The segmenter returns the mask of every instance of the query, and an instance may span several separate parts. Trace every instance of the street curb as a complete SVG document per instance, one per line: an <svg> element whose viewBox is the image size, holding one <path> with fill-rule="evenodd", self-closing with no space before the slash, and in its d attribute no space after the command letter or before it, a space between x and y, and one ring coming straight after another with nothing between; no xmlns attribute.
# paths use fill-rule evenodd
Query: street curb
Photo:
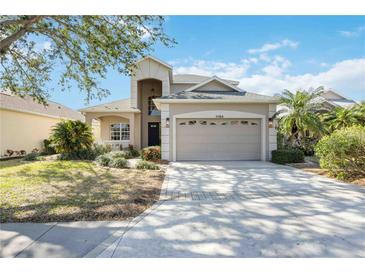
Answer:
<svg viewBox="0 0 365 274"><path fill-rule="evenodd" d="M125 221L126 225L119 230L115 232L105 240L99 244L93 249L83 256L83 258L95 258L103 252L114 243L114 242L123 237L126 232L127 232L153 211L162 204L165 202L163 201L157 201L153 206L149 208L141 214L134 218L129 221Z"/></svg>

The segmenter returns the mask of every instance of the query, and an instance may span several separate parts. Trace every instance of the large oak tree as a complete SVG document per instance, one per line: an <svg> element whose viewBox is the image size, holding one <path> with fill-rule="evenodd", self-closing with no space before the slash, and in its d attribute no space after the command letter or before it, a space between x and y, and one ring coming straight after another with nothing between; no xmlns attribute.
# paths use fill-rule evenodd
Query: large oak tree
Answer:
<svg viewBox="0 0 365 274"><path fill-rule="evenodd" d="M160 16L0 16L0 89L9 90L14 94L21 96L29 95L39 102L45 103L49 93L46 89L46 84L50 79L53 69L57 67L59 77L58 81L62 90L69 89L73 83L77 84L78 88L86 93L85 97L87 101L94 98L100 98L107 95L109 91L99 86L98 79L105 78L109 69L114 69L124 75L130 75L132 71L135 61L149 53L155 43L159 42L166 46L171 46L176 42L166 35L163 28L164 18ZM43 41L41 46L39 41Z"/></svg>

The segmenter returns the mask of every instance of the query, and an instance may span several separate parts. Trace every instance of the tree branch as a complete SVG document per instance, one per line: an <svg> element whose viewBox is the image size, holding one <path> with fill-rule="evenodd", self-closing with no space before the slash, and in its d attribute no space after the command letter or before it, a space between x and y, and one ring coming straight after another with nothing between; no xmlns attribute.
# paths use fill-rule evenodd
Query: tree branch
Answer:
<svg viewBox="0 0 365 274"><path fill-rule="evenodd" d="M43 16L33 16L28 19L26 23L24 23L23 27L22 27L16 32L2 40L0 40L0 56L6 53L7 50L11 45L13 43L20 38L26 34L34 23L38 22Z"/></svg>

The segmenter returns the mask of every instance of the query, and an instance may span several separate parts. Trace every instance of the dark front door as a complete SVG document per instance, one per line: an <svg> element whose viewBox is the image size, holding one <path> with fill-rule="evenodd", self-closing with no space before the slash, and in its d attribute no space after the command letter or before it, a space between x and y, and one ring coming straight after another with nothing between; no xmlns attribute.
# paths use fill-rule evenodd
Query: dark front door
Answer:
<svg viewBox="0 0 365 274"><path fill-rule="evenodd" d="M158 122L149 122L148 125L148 146L153 146L160 145L160 123Z"/></svg>

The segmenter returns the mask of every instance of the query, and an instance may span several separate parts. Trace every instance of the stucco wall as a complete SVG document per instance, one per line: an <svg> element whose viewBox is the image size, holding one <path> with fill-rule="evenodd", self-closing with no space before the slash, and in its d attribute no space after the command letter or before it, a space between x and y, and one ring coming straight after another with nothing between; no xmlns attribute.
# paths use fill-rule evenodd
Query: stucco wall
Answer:
<svg viewBox="0 0 365 274"><path fill-rule="evenodd" d="M210 104L197 103L193 104L169 104L169 111L170 125L168 137L169 139L169 157L171 161L173 158L173 116L179 114L187 113L192 112L207 111L211 111L213 110L219 112L219 110L248 112L267 116L266 121L267 121L270 109L269 108L269 104ZM269 131L266 125L265 148L266 146L266 158L268 161L270 157L269 144Z"/></svg>
<svg viewBox="0 0 365 274"><path fill-rule="evenodd" d="M49 138L52 127L62 119L58 118L54 118L33 114L8 110L0 109L0 154L4 156L6 149L19 150L24 150L28 153L32 151L35 148L41 149L43 140Z"/></svg>
<svg viewBox="0 0 365 274"><path fill-rule="evenodd" d="M138 107L137 97L138 99L138 82L141 80L152 79L156 79L162 81L162 95L166 95L170 94L170 76L171 70L165 66L151 59L148 58L138 63L133 75L131 78L131 107Z"/></svg>

